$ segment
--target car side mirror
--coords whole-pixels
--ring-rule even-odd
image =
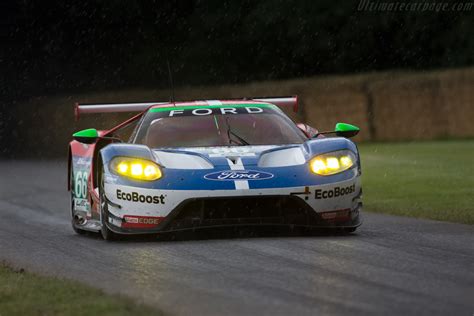
[[[360,130],[357,126],[345,123],[337,123],[335,127],[335,132],[337,136],[345,137],[348,138],[356,136],[358,134]]]
[[[87,129],[79,131],[73,134],[73,139],[81,143],[87,144],[91,144],[96,142],[99,137],[98,131],[96,129],[90,128],[92,129]]]

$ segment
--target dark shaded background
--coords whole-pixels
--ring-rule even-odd
[[[362,72],[391,69],[425,69],[455,67],[472,65],[474,60],[474,11],[422,12],[375,12],[358,10],[359,1],[310,0],[306,1],[245,0],[241,1],[208,0],[162,1],[145,0],[141,1],[119,0],[65,1],[27,0],[23,1],[2,1],[0,5],[0,33],[1,39],[0,70],[0,139],[11,143],[19,119],[11,109],[22,100],[35,96],[124,88],[168,88],[167,60],[171,62],[176,86],[231,83],[320,75]]]
[[[168,86],[166,59],[171,61],[177,84],[216,84],[296,77],[335,73],[346,73],[399,68],[423,69],[472,65],[474,60],[474,11],[460,12],[364,12],[358,11],[359,1],[336,1],[332,0],[290,1],[260,0],[226,1],[219,0],[199,1],[192,0],[180,1],[116,1],[104,0],[82,1],[42,1],[1,2],[2,68],[2,93],[16,97],[28,95],[56,93],[60,90],[97,89],[144,86],[153,87]]]

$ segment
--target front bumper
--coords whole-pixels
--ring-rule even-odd
[[[355,209],[349,209],[320,213],[315,212],[300,200],[298,204],[298,198],[286,197],[272,197],[264,199],[259,197],[238,199],[240,208],[229,208],[225,206],[237,198],[228,199],[218,198],[210,200],[198,199],[192,199],[184,202],[167,216],[161,220],[159,224],[153,227],[124,227],[125,219],[115,218],[115,225],[120,221],[122,226],[108,225],[109,229],[121,234],[144,234],[170,232],[218,227],[257,226],[279,226],[325,228],[353,228],[361,225],[361,215],[362,203],[359,203]],[[270,202],[278,202],[271,208],[261,208]],[[293,208],[281,207],[285,205]],[[250,206],[254,203],[254,208]]]
[[[319,186],[292,188],[284,188],[273,190],[250,190],[216,191],[206,192],[202,191],[184,192],[157,190],[140,190],[136,188],[112,185],[106,188],[106,194],[109,201],[109,229],[118,233],[127,234],[153,233],[215,227],[236,226],[279,226],[302,227],[343,227],[352,228],[361,225],[360,212],[362,208],[360,183],[359,178],[327,185]],[[332,195],[343,191],[348,194],[333,196]],[[343,189],[351,188],[349,193]]]

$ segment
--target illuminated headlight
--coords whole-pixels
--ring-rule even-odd
[[[310,168],[313,173],[320,175],[331,175],[336,174],[349,169],[356,163],[356,157],[354,153],[348,150],[342,150],[340,151],[330,152],[330,153],[319,155],[310,160]]]
[[[111,170],[117,174],[126,177],[138,180],[152,181],[162,178],[162,173],[160,167],[155,163],[151,161],[142,159],[126,157],[116,157],[110,162],[110,166]]]

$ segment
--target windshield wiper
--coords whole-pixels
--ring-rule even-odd
[[[227,117],[226,120],[227,130],[227,134],[229,141],[230,145],[233,141],[234,142],[236,141],[232,140],[230,135],[232,135],[237,138],[240,142],[241,143],[237,143],[242,146],[243,145],[250,145],[247,141],[237,134],[231,130],[230,125],[228,121],[229,117]]]

